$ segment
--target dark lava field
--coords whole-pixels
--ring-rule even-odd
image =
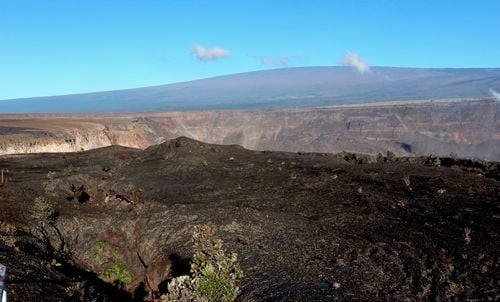
[[[144,301],[149,299],[145,289],[146,266],[171,258],[179,269],[173,270],[172,275],[185,271],[193,254],[191,235],[195,226],[209,224],[228,250],[235,251],[245,275],[238,284],[242,291],[237,301],[500,301],[500,281],[498,273],[500,206],[499,164],[441,157],[440,163],[432,158],[399,158],[394,162],[373,163],[364,156],[253,151],[237,146],[209,145],[182,137],[142,150],[116,146],[76,153],[10,155],[0,156],[0,168],[4,170],[4,181],[0,189],[0,262],[8,267],[8,301]],[[95,256],[100,244],[106,245],[115,260],[129,271],[133,281],[128,286],[119,288],[100,280],[97,276],[107,264]],[[51,223],[42,236],[33,231],[36,198],[42,197],[57,210]]]

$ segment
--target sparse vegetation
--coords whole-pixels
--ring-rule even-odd
[[[56,173],[53,171],[49,171],[47,174],[47,180],[42,183],[44,192],[47,195],[54,195],[54,192],[55,190],[59,184],[59,182],[54,179]]]
[[[197,301],[194,295],[193,286],[193,279],[189,276],[185,275],[181,276],[171,279],[173,280],[168,284],[168,294],[161,297],[162,302],[169,302],[173,301],[186,302],[192,302]]]
[[[2,243],[10,247],[14,247],[17,241],[15,236],[14,235],[16,228],[10,224],[4,223],[0,221],[0,243]]]
[[[342,152],[334,153],[332,156],[336,158],[344,159],[344,158],[347,154],[347,152],[345,151],[340,151]]]
[[[385,158],[383,154],[382,153],[378,153],[376,157],[376,161],[377,163],[381,163],[385,162]]]
[[[120,264],[113,264],[112,266],[106,269],[100,274],[99,273],[99,278],[109,283],[112,283],[120,287],[125,287],[129,284],[131,283],[132,279],[129,272],[128,271],[124,265]]]
[[[386,154],[386,161],[389,162],[394,162],[396,161],[396,157],[395,153],[389,150],[388,150]]]
[[[212,227],[206,226],[196,227],[192,238],[194,245],[194,258],[191,267],[192,277],[188,276],[181,276],[173,279],[168,286],[169,293],[161,297],[162,301],[207,302],[229,302],[234,301],[240,292],[239,288],[235,284],[237,279],[242,277],[243,273],[237,261],[237,253],[229,253],[223,248],[221,239],[212,239],[213,233]]]
[[[96,251],[92,256],[92,258],[97,265],[98,266],[105,266],[106,268],[99,274],[99,278],[106,282],[116,285],[121,288],[126,287],[131,283],[132,279],[130,274],[125,265],[116,262],[118,256],[116,252],[109,248],[107,243],[102,241],[98,241],[95,245]]]
[[[360,153],[356,153],[344,151],[341,151],[341,152],[329,155],[335,158],[337,158],[342,159],[348,162],[358,164],[362,164],[366,163],[373,162],[373,156],[365,154]]]
[[[31,217],[34,221],[37,226],[44,227],[48,223],[53,222],[54,218],[55,212],[53,205],[47,200],[43,197],[36,197],[33,203],[33,207],[31,213]]]
[[[426,159],[426,164],[429,165],[438,167],[441,166],[441,162],[440,158],[431,154]]]
[[[56,226],[56,222],[58,214],[52,203],[43,197],[39,196],[34,199],[30,215],[32,221],[31,225],[28,229],[29,233],[36,242],[42,246],[47,252],[52,257],[59,253],[63,253],[65,243],[58,228]],[[53,244],[58,241],[58,248]]]

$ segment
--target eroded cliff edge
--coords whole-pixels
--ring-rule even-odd
[[[80,151],[113,145],[119,145],[142,149],[175,137],[184,136],[209,143],[226,144],[238,144],[250,149],[259,150],[318,152],[332,152],[349,151],[373,154],[390,150],[401,156],[423,155],[432,154],[444,156],[453,153],[461,157],[468,157],[500,161],[500,104],[492,100],[465,100],[461,101],[425,101],[398,103],[356,105],[290,110],[172,112],[88,115],[0,115],[0,154]]]

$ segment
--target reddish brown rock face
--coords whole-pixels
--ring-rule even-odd
[[[174,112],[125,114],[115,115],[0,115],[0,154],[78,151],[113,145],[119,145],[143,149],[151,145],[181,136],[185,136],[209,143],[228,144],[238,144],[250,149],[265,150],[320,152],[339,152],[343,150],[373,154],[390,150],[399,155],[421,155],[432,154],[444,156],[453,153],[462,157],[471,157],[500,161],[500,123],[498,119],[500,103],[488,100],[469,101],[435,101],[356,105],[294,110],[225,111]]]
[[[166,259],[151,263],[148,267],[146,273],[146,282],[149,288],[154,294],[160,291],[159,287],[160,283],[164,281],[172,278],[171,273],[171,269],[172,263],[170,260]]]

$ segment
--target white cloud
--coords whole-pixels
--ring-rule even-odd
[[[350,66],[355,68],[359,72],[363,74],[363,73],[370,72],[370,66],[367,61],[366,61],[356,53],[346,52],[342,59],[342,64],[346,66]]]
[[[500,101],[500,93],[499,93],[496,91],[490,88],[490,90],[489,90],[493,97],[498,101]]]
[[[199,60],[206,61],[210,61],[229,56],[230,54],[228,50],[221,48],[216,47],[211,49],[208,49],[203,46],[198,44],[193,46],[193,50],[196,56]]]
[[[264,65],[283,66],[288,66],[290,62],[290,58],[285,56],[275,57],[265,56],[267,57],[261,57],[260,60],[261,64]]]

